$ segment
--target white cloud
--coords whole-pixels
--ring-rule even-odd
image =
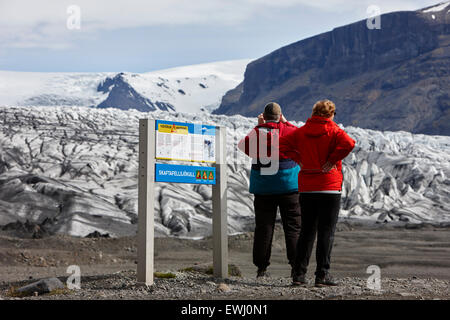
[[[158,25],[186,25],[199,24],[232,25],[244,23],[256,14],[264,11],[267,16],[274,7],[283,9],[298,6],[314,8],[318,10],[342,12],[359,10],[361,17],[365,12],[365,8],[371,4],[378,5],[383,13],[395,10],[407,10],[416,9],[434,3],[433,1],[383,0],[378,1],[360,0],[324,0],[320,1],[302,0],[160,0],[123,0],[119,1],[99,0],[0,0],[0,46],[11,47],[30,47],[35,46],[57,48],[66,48],[74,38],[89,36],[94,32],[99,30],[149,26]],[[81,10],[81,30],[73,31],[68,30],[66,22],[69,16],[66,9],[71,5],[78,5]]]

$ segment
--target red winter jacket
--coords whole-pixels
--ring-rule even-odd
[[[280,138],[280,152],[299,163],[301,170],[298,179],[299,192],[318,191],[340,191],[342,186],[343,179],[342,168],[342,160],[351,152],[355,145],[355,141],[351,138],[333,121],[327,118],[316,116],[311,116],[304,125],[293,132]],[[322,166],[328,161],[336,167],[326,173],[322,172]]]
[[[270,152],[271,148],[271,140],[274,138],[271,133],[270,129],[278,129],[280,138],[298,129],[299,128],[295,126],[288,122],[283,123],[281,122],[267,122],[257,126],[244,138],[240,141],[238,145],[239,149],[252,158],[259,158],[259,138],[262,132],[267,135],[267,149],[266,154],[269,158],[271,156]],[[256,154],[250,154],[250,150],[249,143],[250,139],[254,139],[255,137],[254,143],[256,143]],[[279,154],[279,159],[286,159],[289,158],[281,152]],[[270,130],[266,130],[266,128]]]

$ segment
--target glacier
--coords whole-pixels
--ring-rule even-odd
[[[83,237],[96,231],[114,237],[136,235],[137,226],[138,121],[142,118],[157,119],[225,126],[227,130],[228,195],[228,234],[237,234],[254,230],[253,197],[248,191],[250,160],[237,149],[237,144],[256,124],[256,119],[239,116],[212,115],[206,112],[191,113],[155,111],[142,113],[136,110],[98,109],[79,106],[3,106],[0,110],[0,228],[6,228],[17,223],[34,223],[50,232]],[[450,136],[430,136],[405,132],[384,132],[345,126],[346,131],[356,142],[355,150],[343,161],[344,176],[341,220],[354,220],[375,223],[450,223]],[[159,237],[202,238],[211,234],[211,187],[203,185],[156,183],[155,198],[155,235]],[[299,127],[303,122],[292,122]]]

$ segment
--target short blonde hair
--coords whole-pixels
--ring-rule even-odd
[[[312,114],[312,116],[319,116],[329,118],[333,115],[334,115],[336,109],[335,105],[332,101],[325,99],[326,100],[321,100],[315,103],[313,107]]]

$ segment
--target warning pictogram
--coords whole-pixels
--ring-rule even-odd
[[[171,133],[176,133],[177,131],[175,124],[173,124],[171,129]]]
[[[208,179],[207,172],[208,171],[203,171],[202,179],[208,180],[206,179]]]
[[[214,174],[212,170],[211,172],[210,170],[208,179],[210,180],[214,180]]]
[[[201,171],[199,170],[197,170],[196,173],[196,179],[202,179],[201,175]]]

